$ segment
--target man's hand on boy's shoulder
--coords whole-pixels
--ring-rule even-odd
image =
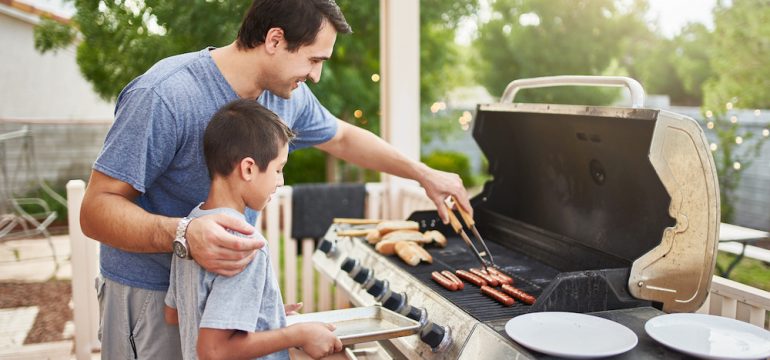
[[[244,221],[225,214],[214,214],[196,218],[188,225],[186,237],[192,258],[202,267],[211,272],[226,276],[232,276],[241,272],[253,259],[257,250],[266,245],[264,240],[252,236],[242,237],[232,234],[226,230],[236,231],[248,235],[253,234],[254,228]]]

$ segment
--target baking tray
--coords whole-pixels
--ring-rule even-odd
[[[316,322],[333,323],[336,327],[334,333],[341,341],[343,345],[355,344],[365,342],[383,340],[416,334],[420,328],[418,322],[377,305],[373,306],[361,307],[287,316],[287,325],[309,322]]]

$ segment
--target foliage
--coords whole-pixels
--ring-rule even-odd
[[[324,153],[314,148],[311,148],[293,152],[289,156],[289,160],[284,168],[284,180],[286,185],[292,185],[300,183],[309,183],[322,182],[326,181],[326,159]]]
[[[730,113],[713,115],[708,110],[705,115],[707,129],[714,134],[716,142],[711,145],[719,182],[720,193],[721,221],[731,223],[734,219],[735,212],[736,191],[741,181],[743,172],[748,168],[759,153],[763,145],[768,138],[765,136],[761,136],[754,140],[755,134],[740,126],[736,115],[730,116]]]
[[[712,35],[710,64],[716,77],[707,82],[704,91],[704,105],[720,113],[725,99],[737,98],[736,105],[745,108],[770,108],[770,68],[767,64],[767,60],[770,56],[770,25],[770,7],[767,0],[734,0],[729,2],[719,2],[714,12],[715,29]]]
[[[770,264],[758,260],[747,258],[743,258],[730,274],[732,280],[766,291],[770,291]],[[736,255],[720,252],[717,256],[717,266],[725,270],[734,259]],[[715,269],[715,274],[719,274],[717,269]]]
[[[646,2],[634,1],[624,7],[612,0],[581,1],[567,0],[541,1],[533,0],[497,0],[492,5],[492,15],[490,20],[480,26],[478,38],[474,42],[474,51],[479,54],[478,79],[492,94],[501,94],[507,83],[514,79],[558,75],[618,75],[617,71],[608,72],[620,56],[625,44],[649,32],[642,17],[646,10]],[[566,87],[543,90],[530,90],[523,92],[517,100],[534,102],[589,104],[608,104],[618,95],[616,90]],[[527,25],[539,22],[537,26]]]
[[[470,162],[467,155],[459,152],[445,151],[437,151],[423,157],[421,160],[427,165],[435,169],[441,170],[458,174],[462,179],[466,187],[471,187],[475,185],[475,178],[472,177],[471,172]]]

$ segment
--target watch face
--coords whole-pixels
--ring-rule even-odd
[[[184,259],[187,258],[188,252],[187,248],[186,248],[182,242],[178,241],[174,241],[173,246],[174,253],[180,258]]]

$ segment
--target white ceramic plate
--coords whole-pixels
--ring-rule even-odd
[[[646,332],[654,339],[664,345],[687,354],[709,359],[762,359],[770,357],[770,332],[761,328],[738,320],[712,315],[689,313],[678,313],[662,315],[648,320],[645,326]]]
[[[636,334],[626,327],[620,324],[600,317],[578,313],[562,312],[538,312],[522,315],[514,318],[507,322],[505,328],[507,334],[516,342],[530,349],[549,355],[577,359],[610,356],[623,353],[635,347],[638,340]]]

